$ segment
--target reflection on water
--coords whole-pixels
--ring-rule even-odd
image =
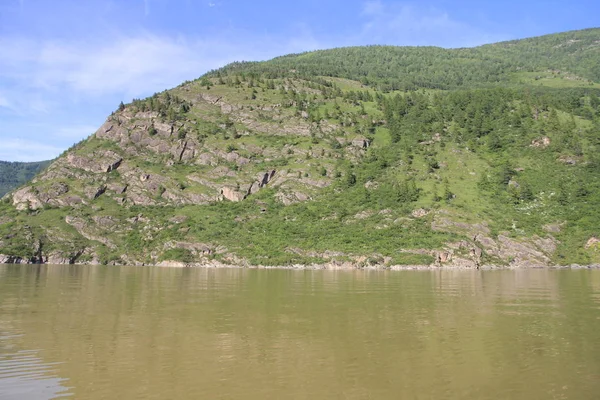
[[[11,336],[0,338],[0,399],[51,399],[68,394],[77,399],[127,398],[162,399],[263,399],[267,398],[316,399],[410,398],[419,399],[596,399],[600,389],[600,271],[425,271],[421,272],[299,271],[225,269],[183,269],[53,266],[0,266],[0,335]]]
[[[62,385],[65,380],[57,377],[53,368],[56,364],[44,362],[35,350],[18,350],[15,344],[21,337],[21,335],[9,335],[0,333],[0,399],[9,400],[34,400],[63,398],[68,397],[67,388]],[[4,331],[0,324],[0,332]]]

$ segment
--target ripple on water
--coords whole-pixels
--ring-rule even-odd
[[[39,356],[39,350],[17,350],[18,346],[15,342],[23,335],[9,334],[0,334],[0,399],[7,400],[45,400],[67,398],[71,396],[68,392],[70,388],[63,385],[67,380],[57,376],[54,367],[61,363],[45,363]]]
[[[174,399],[218,398],[223,399],[394,399],[399,398],[479,400],[556,398],[593,400],[600,391],[600,312],[600,271],[423,271],[419,272],[230,270],[47,266],[18,266],[5,268],[0,284],[0,399],[45,399],[67,397],[90,400],[119,398]]]

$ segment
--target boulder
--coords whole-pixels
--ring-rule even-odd
[[[106,185],[102,185],[98,187],[90,187],[86,188],[85,192],[87,197],[91,200],[98,198],[100,196],[106,192],[107,187]]]
[[[108,164],[106,168],[106,172],[108,173],[117,169],[121,164],[123,160],[124,159],[120,158],[119,159],[115,161]]]
[[[439,252],[436,258],[438,263],[446,263],[451,261],[452,259],[452,253],[450,252]]]
[[[258,192],[259,191],[261,187],[259,183],[258,182],[254,182],[250,187],[248,191],[248,195],[254,194]]]
[[[36,210],[43,207],[43,203],[42,202],[34,191],[32,187],[25,187],[13,193],[12,197],[13,203],[17,210]]]
[[[245,199],[246,195],[237,191],[234,189],[227,187],[223,187],[220,192],[222,196],[226,199],[230,201],[237,202],[241,201]]]
[[[360,137],[353,139],[352,142],[351,142],[353,146],[367,149],[370,145],[370,140],[366,139],[368,138]]]

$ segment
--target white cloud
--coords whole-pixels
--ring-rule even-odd
[[[152,90],[164,89],[179,83],[182,79],[196,77],[206,70],[216,67],[230,59],[222,54],[213,57],[209,50],[223,48],[219,44],[206,41],[195,41],[191,42],[181,38],[168,38],[151,35],[141,35],[136,37],[125,37],[116,39],[106,44],[93,45],[74,42],[36,41],[21,39],[0,39],[0,79],[6,79],[25,87],[38,90],[57,91],[66,89],[93,96],[109,93],[123,93],[129,95],[137,95]]]
[[[205,72],[236,60],[250,60],[263,59],[289,52],[303,51],[318,48],[319,43],[306,28],[299,27],[299,34],[287,41],[275,41],[270,38],[248,38],[242,41],[159,36],[145,33],[134,36],[118,37],[104,43],[91,44],[87,42],[41,41],[19,38],[0,38],[0,85],[4,81],[11,84],[13,96],[29,93],[41,94],[54,98],[59,94],[71,93],[85,97],[104,96],[108,94],[121,94],[125,99],[149,94],[172,87],[186,80],[196,78]]]
[[[0,160],[11,161],[24,161],[28,162],[33,161],[38,161],[51,159],[57,157],[64,149],[56,146],[44,144],[37,141],[33,141],[24,139],[16,139],[10,138],[8,139],[2,139],[2,144],[0,147]]]
[[[97,127],[92,125],[99,122],[114,109],[120,100],[126,101],[176,86],[186,80],[195,79],[207,71],[237,60],[264,60],[278,55],[315,49],[321,47],[307,27],[297,26],[296,35],[287,39],[242,35],[238,32],[222,33],[218,39],[162,36],[145,33],[129,36],[118,36],[101,42],[33,39],[22,37],[0,37],[0,107],[4,125],[0,131],[0,160],[32,160],[57,156],[62,148],[93,133]],[[17,139],[27,134],[27,141]],[[38,155],[30,156],[30,150]]]

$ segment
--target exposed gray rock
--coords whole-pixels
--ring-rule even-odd
[[[296,191],[290,192],[286,192],[280,191],[275,195],[276,199],[282,203],[286,206],[296,203],[306,201],[310,199],[308,195],[304,193]]]
[[[107,187],[106,185],[102,185],[98,187],[90,187],[86,188],[85,192],[88,199],[92,200],[97,198],[106,192]]]
[[[161,267],[180,268],[186,268],[190,265],[180,261],[166,260],[160,262],[156,264],[156,266]]]
[[[127,190],[128,184],[112,183],[107,185],[107,189],[117,194],[124,194]]]
[[[481,223],[472,224],[461,222],[454,221],[450,219],[445,217],[441,217],[436,215],[436,217],[432,223],[431,226],[433,230],[459,233],[466,234],[471,237],[474,237],[478,235],[489,235],[490,231],[485,222]]]
[[[119,167],[123,159],[119,154],[109,150],[98,151],[85,155],[78,155],[74,153],[69,153],[66,157],[66,163],[72,167],[81,169],[85,171],[97,174],[100,173],[107,173]]]
[[[551,265],[551,261],[547,256],[532,245],[523,242],[519,242],[507,236],[500,234],[497,239],[498,249],[494,252],[488,251],[503,260],[507,261],[511,264],[516,265],[525,265],[534,266],[538,265],[542,266]]]
[[[33,263],[29,259],[18,256],[0,254],[0,264],[29,264]]]
[[[373,181],[367,181],[364,185],[365,188],[368,189],[377,189],[379,185],[377,182]]]
[[[175,216],[169,219],[169,222],[177,224],[180,224],[188,220],[188,218],[187,216],[179,215],[180,216]]]
[[[114,249],[118,247],[111,241],[106,237],[102,235],[98,235],[89,225],[90,224],[83,219],[78,217],[69,216],[65,216],[65,222],[70,225],[74,227],[82,236],[89,240],[97,241],[104,244],[110,248]]]
[[[368,148],[370,145],[370,140],[364,137],[356,137],[356,138],[351,141],[353,142],[351,142],[353,146],[361,148]]]
[[[127,200],[136,205],[144,205],[142,206],[156,205],[156,201],[138,188],[131,189],[127,193]]]
[[[451,261],[452,259],[452,253],[450,252],[441,252],[437,254],[437,259],[436,261],[440,263],[446,263]]]
[[[242,201],[247,196],[244,194],[239,192],[232,188],[228,187],[223,187],[220,192],[222,196],[226,199],[230,201],[237,202]]]
[[[51,185],[46,192],[48,199],[52,199],[60,196],[68,192],[69,188],[67,184],[60,182],[56,182],[51,184]]]
[[[106,171],[108,173],[117,169],[120,165],[123,160],[124,159],[120,158],[116,161],[108,164]]]
[[[63,199],[62,198],[62,203],[67,206],[77,206],[83,204],[83,202],[82,198],[76,195],[70,195],[72,196],[68,196]]]
[[[34,192],[32,187],[25,187],[16,191],[12,195],[13,204],[17,210],[36,210],[43,207],[43,204],[36,193]]]
[[[546,137],[541,137],[543,138],[536,139],[532,141],[531,146],[532,147],[540,148],[544,148],[548,147],[551,143],[551,142],[550,138]]]
[[[556,250],[559,243],[555,238],[551,237],[542,238],[536,235],[530,239],[533,244],[539,249],[547,255],[551,256]]]
[[[561,225],[563,224],[549,224],[543,226],[544,231],[551,233],[560,233],[561,231]]]
[[[416,209],[411,212],[411,215],[416,218],[421,218],[428,215],[429,213],[429,211],[421,208],[420,209]]]
[[[210,153],[203,153],[198,156],[198,157],[196,161],[197,164],[202,165],[215,165],[216,163],[214,155]]]
[[[117,221],[112,217],[108,216],[94,216],[92,218],[96,224],[100,227],[105,230],[110,229],[116,225],[117,225]]]
[[[271,171],[260,175],[262,176],[259,177],[259,187],[261,187],[261,188],[266,185],[272,180],[276,173],[275,169]]]
[[[374,214],[372,211],[369,210],[365,210],[358,213],[353,217],[356,219],[361,220],[366,219],[370,217]]]
[[[83,249],[74,254],[57,251],[48,254],[44,261],[45,264],[52,264],[56,265],[69,264],[74,264],[83,253]]]
[[[250,187],[248,191],[248,194],[253,194],[257,193],[260,189],[261,187],[259,183],[258,182],[254,182]]]

